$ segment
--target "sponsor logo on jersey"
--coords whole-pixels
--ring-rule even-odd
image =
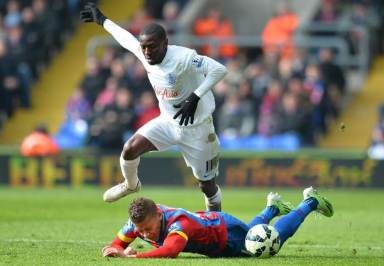
[[[174,99],[179,97],[180,93],[180,91],[178,89],[174,90],[176,89],[159,88],[154,88],[154,90],[158,98],[165,99]]]

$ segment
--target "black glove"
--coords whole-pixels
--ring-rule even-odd
[[[107,17],[103,15],[99,9],[97,8],[95,4],[90,2],[91,3],[87,3],[82,11],[80,11],[80,19],[84,22],[95,22],[100,25],[103,25],[104,21],[108,18]]]
[[[197,108],[198,102],[201,99],[194,93],[192,93],[188,98],[181,103],[173,106],[176,108],[181,108],[175,115],[173,118],[175,119],[179,116],[181,115],[181,118],[179,124],[183,126],[183,122],[185,122],[184,125],[187,126],[189,121],[190,121],[192,125],[194,121],[194,115]]]

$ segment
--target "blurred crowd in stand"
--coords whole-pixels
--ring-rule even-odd
[[[18,107],[27,108],[31,108],[31,98],[30,100],[31,87],[38,78],[40,73],[49,63],[51,59],[63,46],[67,37],[74,31],[78,16],[80,0],[4,0],[0,2],[0,127],[6,120],[12,116],[14,112]]]
[[[334,60],[335,51],[327,48],[312,50],[299,49],[294,42],[294,34],[298,26],[298,18],[284,2],[278,8],[275,15],[268,21],[261,35],[263,46],[258,55],[250,58],[245,49],[241,49],[230,43],[222,43],[217,46],[209,44],[194,48],[200,52],[216,59],[225,64],[229,71],[228,76],[213,89],[216,99],[215,124],[223,148],[294,149],[299,147],[316,145],[317,139],[327,133],[329,123],[338,116],[342,108],[343,98],[347,92],[345,72]],[[87,63],[87,73],[68,102],[67,111],[67,119],[61,131],[73,134],[70,139],[59,138],[62,147],[71,147],[77,134],[79,142],[74,145],[83,144],[105,148],[120,149],[125,140],[137,129],[151,119],[159,115],[156,99],[142,65],[132,54],[117,47],[106,47],[100,58],[90,57]],[[313,20],[325,23],[335,23],[343,17],[349,17],[354,26],[351,36],[347,36],[352,43],[359,41],[353,38],[364,38],[357,34],[359,27],[375,27],[379,21],[367,17],[375,9],[365,1],[349,1],[349,5],[342,7],[338,1],[323,0],[323,5]],[[177,33],[177,18],[186,1],[176,1],[146,1],[146,8],[138,11],[126,27],[131,32],[137,35],[145,24],[153,20],[161,21],[170,34]],[[203,15],[195,20],[192,30],[196,36],[220,38],[231,37],[236,35],[232,22],[221,14],[218,9],[211,8]],[[340,34],[337,32],[329,32],[325,34]],[[356,49],[351,47],[351,54]]]
[[[345,72],[334,60],[335,51],[327,48],[319,49],[303,49],[295,46],[294,35],[299,25],[299,18],[289,8],[286,1],[277,8],[276,12],[266,24],[261,34],[262,47],[250,56],[249,50],[230,43],[208,44],[194,48],[200,53],[214,58],[225,64],[230,73],[213,89],[216,99],[215,123],[223,148],[277,148],[295,149],[299,147],[316,145],[317,139],[327,133],[329,124],[341,112],[344,97],[348,91]],[[157,101],[142,64],[131,53],[116,46],[104,48],[99,57],[89,57],[86,63],[86,73],[68,101],[66,111],[66,119],[55,138],[61,148],[74,148],[86,145],[112,149],[121,149],[121,145],[140,127],[150,120],[159,115]],[[30,87],[50,60],[53,54],[63,46],[65,39],[74,29],[78,15],[80,0],[10,0],[0,2],[0,117],[10,117],[17,106],[30,107]],[[353,25],[348,35],[338,31],[317,31],[317,35],[343,35],[350,42],[350,53],[355,54],[359,48],[355,44],[360,42],[366,29],[373,32],[372,36],[381,36],[384,16],[376,6],[377,1],[354,0],[346,1],[322,0],[322,5],[312,21],[332,25],[345,18]],[[154,21],[162,22],[169,34],[177,34],[180,30],[177,22],[178,16],[189,0],[145,0],[143,9],[138,10],[124,27],[136,36],[147,22]],[[211,8],[195,20],[190,30],[198,37],[212,37],[218,39],[236,36],[236,31],[231,20],[223,15],[219,9]],[[382,38],[374,37],[370,44],[378,51],[382,46]]]

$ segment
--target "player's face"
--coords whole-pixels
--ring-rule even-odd
[[[143,34],[139,36],[140,45],[143,53],[147,62],[151,65],[153,65],[161,63],[165,55],[167,50],[167,46],[168,42],[167,39],[161,39],[155,35],[151,35]]]
[[[136,230],[146,238],[156,242],[159,238],[161,223],[162,218],[162,214],[159,212],[155,214],[157,215],[151,216],[147,216],[144,220],[143,222],[135,224],[136,228]]]

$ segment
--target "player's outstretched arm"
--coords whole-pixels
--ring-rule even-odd
[[[103,15],[101,11],[98,9],[94,3],[87,3],[83,9],[83,10],[80,11],[80,17],[82,21],[87,23],[92,22],[94,22],[100,25],[103,25],[104,21],[108,18],[107,17]]]
[[[176,233],[171,233],[171,234],[167,236],[163,243],[163,246],[160,247],[151,251],[142,253],[138,253],[135,255],[128,256],[130,257],[143,258],[176,258],[184,249],[187,243],[187,239],[180,235]]]
[[[121,46],[135,54],[140,60],[144,59],[140,51],[140,45],[138,41],[131,33],[124,29],[119,26],[115,23],[109,19],[98,9],[94,3],[87,3],[83,9],[80,13],[80,17],[82,21],[86,23],[90,22],[94,22],[104,27],[113,37]]]

